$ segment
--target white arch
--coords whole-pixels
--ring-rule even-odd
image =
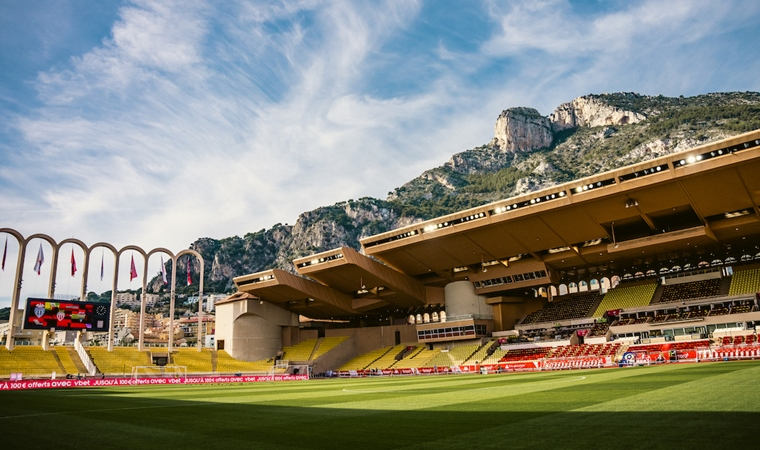
[[[48,297],[53,298],[55,294],[55,283],[58,264],[58,254],[62,246],[68,243],[78,245],[83,251],[85,255],[84,267],[82,275],[83,279],[80,295],[81,300],[86,300],[90,256],[94,250],[101,247],[109,249],[114,257],[114,274],[113,279],[110,318],[115,315],[115,297],[117,289],[120,257],[125,252],[131,250],[139,253],[144,257],[142,284],[142,293],[147,291],[148,262],[149,256],[155,253],[162,252],[170,256],[173,262],[173,272],[172,276],[170,333],[172,337],[169,346],[169,352],[172,348],[173,338],[173,315],[177,259],[183,255],[193,255],[199,260],[199,298],[202,303],[205,268],[205,264],[201,254],[191,249],[185,249],[175,255],[166,248],[157,248],[147,252],[137,245],[128,245],[118,250],[111,244],[103,242],[99,242],[89,247],[83,241],[73,238],[65,239],[58,244],[50,235],[38,233],[25,238],[22,234],[12,228],[0,228],[0,233],[5,233],[12,236],[17,240],[19,247],[11,305],[9,334],[6,340],[6,348],[10,351],[14,349],[16,330],[14,326],[19,305],[21,284],[23,280],[23,265],[29,243],[34,239],[43,239],[51,245],[54,253],[50,256],[53,265],[48,286]],[[144,319],[146,301],[144,294],[141,299],[140,322],[140,337],[138,348],[143,351]],[[202,350],[202,312],[201,304],[199,310],[198,350]],[[108,350],[113,351],[114,322],[110,319]]]

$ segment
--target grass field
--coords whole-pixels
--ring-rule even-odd
[[[459,448],[585,448],[708,448],[712,449],[754,447],[760,428],[760,361],[668,365],[622,369],[491,375],[462,375],[344,380],[337,379],[237,385],[120,387],[0,392],[0,441],[4,448],[330,448],[425,448],[436,449]]]

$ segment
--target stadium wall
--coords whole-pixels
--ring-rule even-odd
[[[236,301],[217,305],[216,320],[216,349],[220,350],[223,345],[225,351],[235,358],[240,360],[251,361],[270,358],[276,355],[288,341],[292,341],[294,336],[293,331],[295,327],[297,337],[298,316],[284,309],[266,302],[250,299],[243,299]]]

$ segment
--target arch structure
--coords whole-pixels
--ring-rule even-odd
[[[179,258],[186,255],[197,258],[200,276],[199,285],[198,350],[202,350],[203,311],[202,313],[203,282],[205,271],[205,265],[202,256],[196,250],[186,249],[175,254],[166,248],[157,248],[147,251],[136,245],[129,245],[117,250],[111,243],[101,242],[88,246],[81,239],[67,238],[58,243],[49,235],[38,233],[25,237],[19,232],[11,228],[0,228],[0,232],[15,238],[19,246],[10,307],[9,328],[5,346],[9,351],[14,348],[16,335],[23,327],[18,317],[21,288],[23,281],[23,266],[29,244],[33,239],[42,239],[52,246],[52,266],[50,273],[47,296],[52,299],[55,295],[56,281],[59,263],[58,257],[63,245],[72,244],[81,248],[84,254],[80,300],[85,302],[87,294],[87,282],[89,274],[90,259],[94,250],[100,248],[109,250],[114,258],[114,265],[109,326],[108,350],[113,351],[114,335],[114,323],[113,318],[116,308],[116,295],[119,278],[120,257],[127,251],[134,251],[143,256],[142,284],[142,292],[146,293],[148,280],[148,263],[150,256],[159,253],[166,253],[173,263],[170,299],[170,325],[169,352],[173,351],[174,333],[174,315],[176,280],[176,267]],[[140,329],[138,345],[139,350],[144,350],[144,331],[146,308],[146,297],[142,294],[140,309]],[[43,344],[46,348],[47,337],[46,332],[43,336]]]

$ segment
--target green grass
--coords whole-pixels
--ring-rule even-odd
[[[3,448],[370,448],[425,448],[436,449],[461,448],[586,448],[738,448],[752,446],[760,418],[760,361],[746,362],[679,364],[635,368],[516,374],[409,377],[207,386],[148,386],[0,392],[0,426]]]

